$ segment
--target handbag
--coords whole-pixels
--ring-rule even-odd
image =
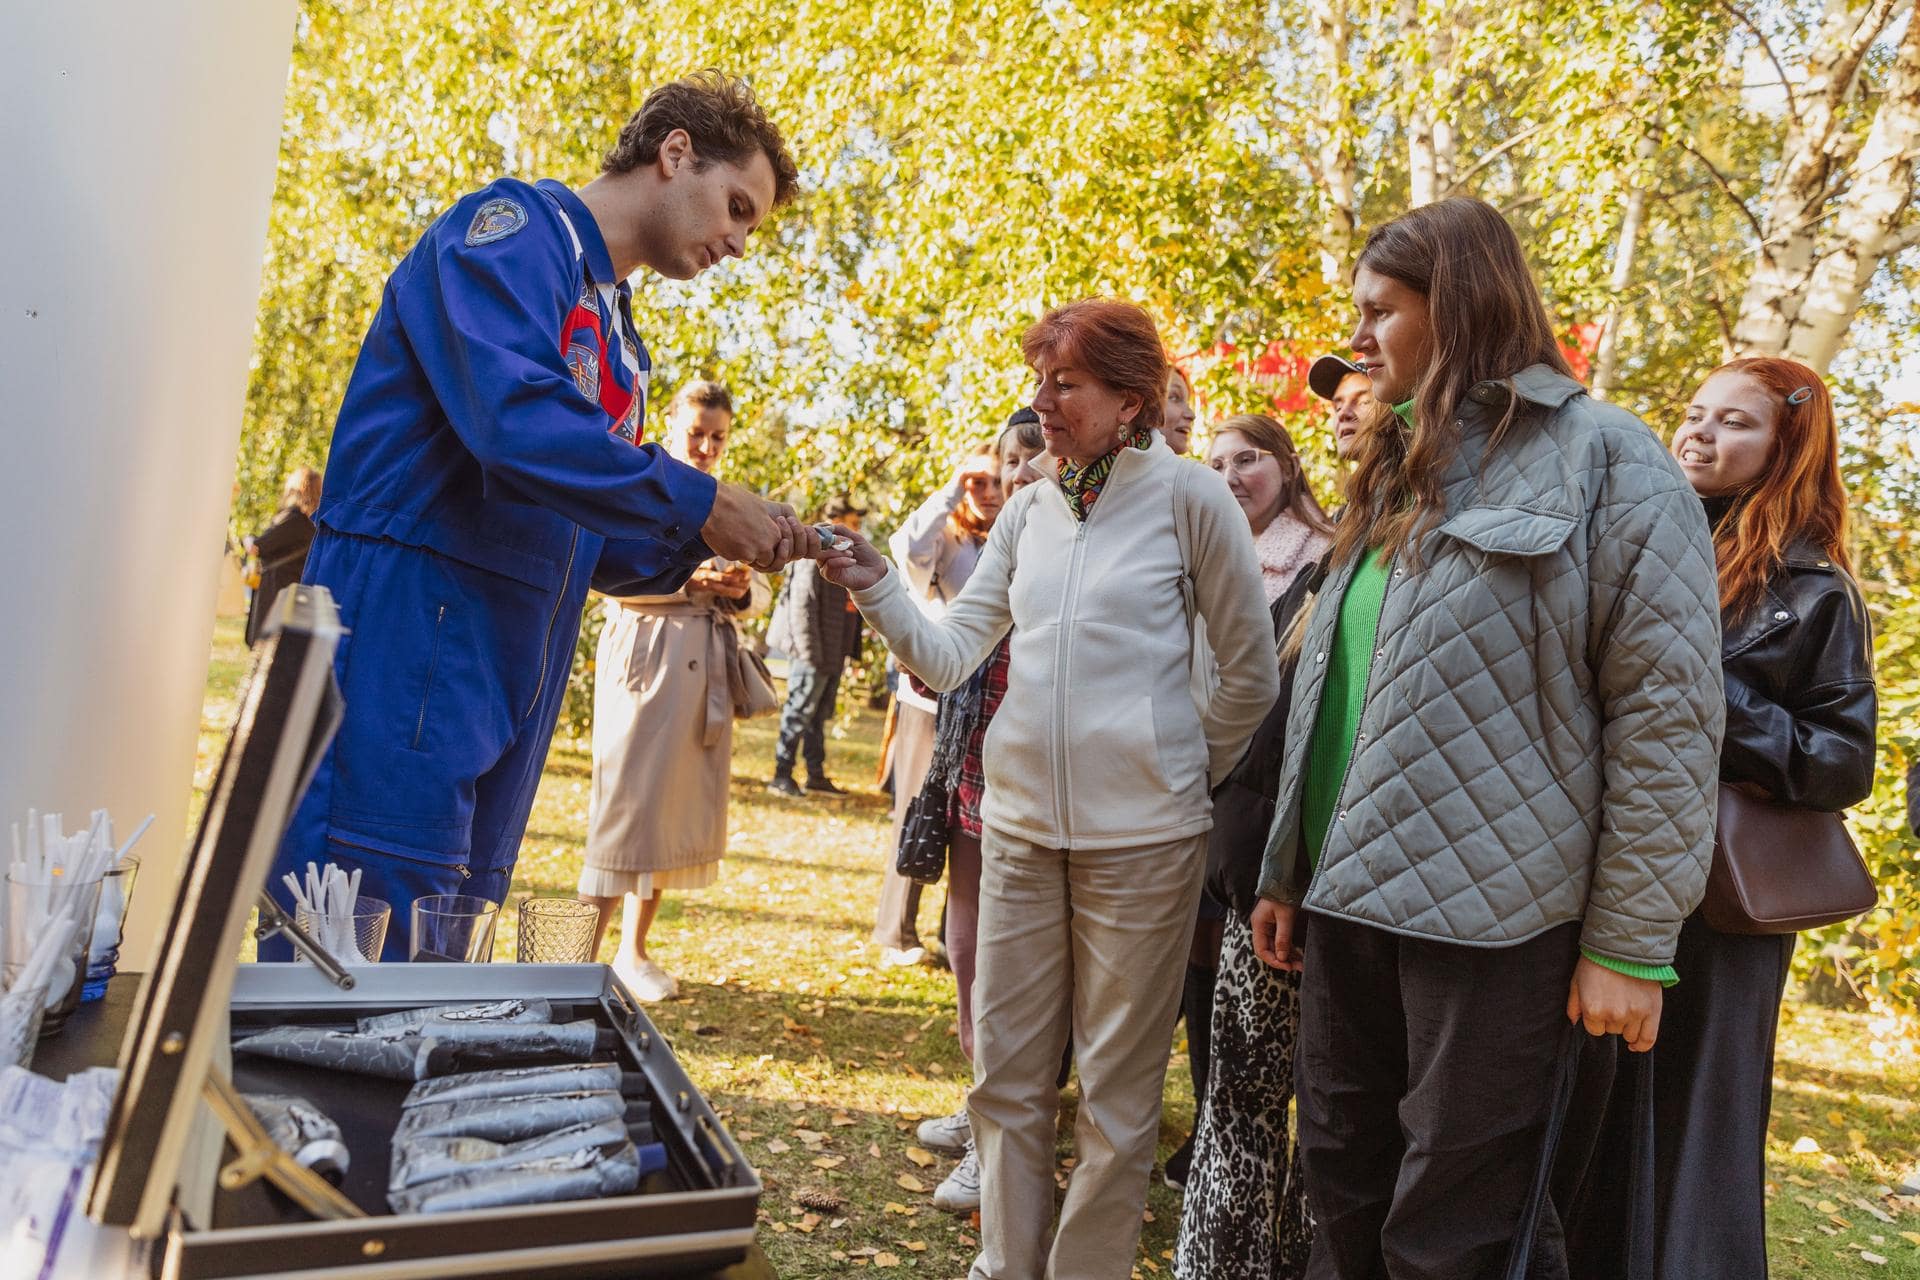
[[[919,791],[909,802],[902,824],[895,869],[901,876],[926,885],[937,883],[944,875],[950,843],[950,793],[945,785],[930,776]]]
[[[1877,889],[1841,815],[1779,804],[1723,784],[1719,789],[1713,860],[1701,909],[1707,925],[1722,934],[1791,934],[1851,919],[1871,909],[1877,902]]]
[[[770,671],[761,655],[748,646],[740,643],[736,628],[729,622],[721,626],[734,718],[740,720],[751,720],[774,714],[783,703],[775,689]]]

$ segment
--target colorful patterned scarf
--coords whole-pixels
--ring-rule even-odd
[[[1056,473],[1061,489],[1076,520],[1084,521],[1104,486],[1121,451],[1128,447],[1145,450],[1152,444],[1154,437],[1151,428],[1134,426],[1113,449],[1083,466],[1077,465],[1064,458],[1057,461]]]

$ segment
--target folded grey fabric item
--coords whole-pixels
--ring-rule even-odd
[[[551,1005],[546,999],[511,999],[471,1004],[432,1006],[361,1018],[356,1023],[357,1031],[374,1032],[455,1024],[461,1025],[550,1023],[552,1019]]]
[[[626,1126],[618,1119],[605,1119],[510,1143],[500,1143],[473,1137],[419,1137],[393,1144],[388,1191],[396,1193],[416,1185],[460,1174],[485,1172],[520,1165],[537,1158],[569,1154],[584,1148],[607,1146],[629,1138]]]
[[[390,1193],[389,1203],[396,1213],[430,1213],[586,1199],[631,1193],[639,1186],[640,1161],[634,1144],[623,1136],[615,1143],[584,1146],[566,1153],[534,1158],[517,1164],[449,1176]]]
[[[393,1031],[373,1034],[315,1027],[285,1026],[270,1029],[234,1043],[234,1052],[389,1079],[413,1081],[430,1075],[429,1060],[434,1043],[409,1033]]]
[[[403,1105],[410,1107],[431,1103],[465,1101],[490,1098],[622,1089],[622,1073],[616,1063],[600,1062],[506,1068],[449,1075],[419,1082],[408,1093]]]
[[[350,1157],[340,1126],[307,1099],[293,1095],[242,1094],[275,1143],[302,1166],[338,1182],[348,1170]]]
[[[616,1091],[597,1091],[566,1094],[520,1096],[422,1104],[404,1110],[392,1140],[398,1145],[429,1137],[473,1137],[495,1142],[512,1142],[547,1134],[567,1127],[623,1117],[627,1108],[626,1100]]]
[[[600,1029],[585,1019],[563,1024],[434,1022],[423,1027],[384,1028],[368,1032],[312,1027],[277,1027],[235,1042],[233,1051],[389,1079],[415,1081],[458,1072],[554,1057],[583,1061],[595,1055]]]

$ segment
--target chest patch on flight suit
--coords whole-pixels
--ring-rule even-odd
[[[465,237],[466,246],[477,246],[496,242],[517,232],[527,224],[527,215],[519,202],[505,198],[496,198],[483,203],[477,211]]]
[[[583,342],[577,340],[570,343],[565,354],[566,363],[581,394],[592,400],[599,400],[600,378],[600,363],[597,351]]]

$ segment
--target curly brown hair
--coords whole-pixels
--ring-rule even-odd
[[[657,159],[662,142],[675,130],[684,130],[692,141],[695,170],[703,171],[717,160],[736,167],[748,163],[756,150],[766,156],[775,175],[775,207],[789,202],[799,182],[797,168],[778,127],[770,120],[745,80],[708,68],[651,90],[622,130],[616,143],[603,159],[603,172],[625,173]]]

